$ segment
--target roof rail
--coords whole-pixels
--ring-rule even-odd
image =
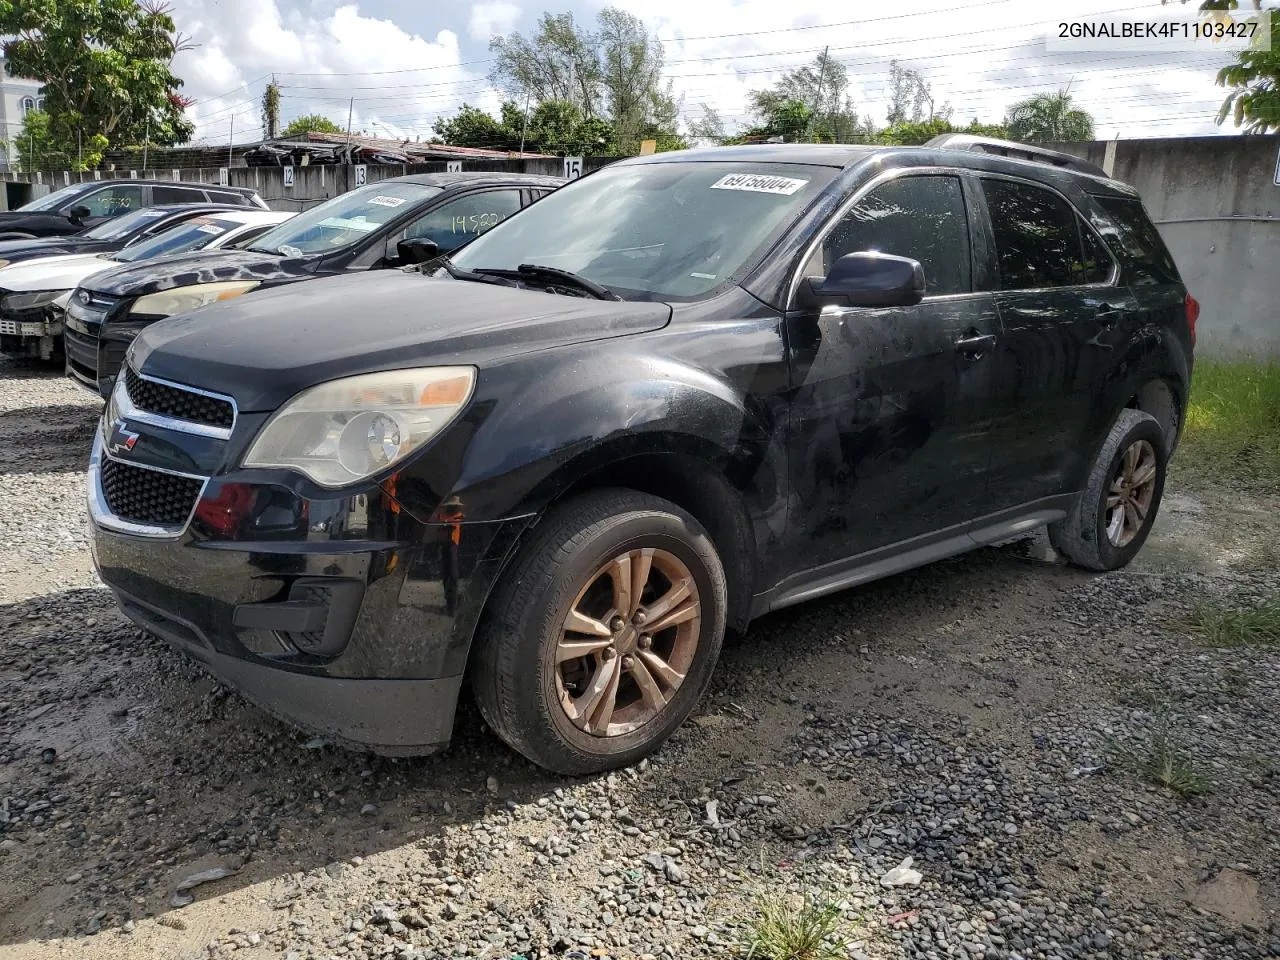
[[[1111,179],[1102,168],[1090,162],[1068,154],[1040,147],[994,138],[960,134],[945,134],[934,137],[923,145],[928,148],[962,150],[990,154],[1048,164],[1086,174]]]

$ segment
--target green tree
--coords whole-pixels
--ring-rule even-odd
[[[1009,110],[1005,121],[1011,138],[1020,141],[1077,141],[1094,139],[1094,120],[1086,111],[1075,108],[1068,89],[1064,88],[1055,93],[1040,93],[1013,105]]]
[[[264,90],[261,102],[261,116],[264,135],[266,139],[275,139],[279,132],[280,108],[280,89],[277,83],[273,79]]]
[[[599,119],[611,129],[605,140],[611,152],[635,153],[643,139],[656,139],[660,150],[684,146],[678,131],[679,104],[662,77],[664,57],[662,44],[647,31],[642,20],[620,9],[606,6],[598,15],[594,32],[579,25],[571,13],[543,15],[534,34],[527,38],[517,33],[494,39],[489,46],[496,58],[491,78],[513,104],[529,103],[531,115],[548,104],[546,145],[568,142],[596,143],[599,131],[585,126]],[[576,114],[564,111],[567,104]]]
[[[476,148],[518,150],[523,116],[516,107],[514,138],[508,122],[498,120],[482,109],[464,103],[459,112],[452,117],[438,119],[434,125],[435,132],[441,142],[452,145]]]
[[[904,121],[890,126],[876,134],[874,139],[876,143],[888,145],[919,146],[938,136],[953,133],[962,133],[971,135],[1007,139],[1009,135],[1007,129],[1002,125],[991,125],[981,124],[976,118],[963,128],[956,127],[948,119],[937,117],[918,121]]]
[[[51,140],[69,158],[84,156],[83,167],[89,167],[89,157],[101,153],[89,145],[122,145],[146,141],[166,145],[189,140],[194,128],[183,113],[191,101],[180,94],[182,82],[171,70],[172,58],[188,44],[177,30],[168,6],[156,0],[0,0],[0,36],[4,36],[3,53],[13,74],[41,81]]]
[[[860,142],[871,132],[869,123],[860,120],[849,92],[849,81],[845,65],[824,52],[816,57],[814,61],[788,72],[772,88],[750,92],[749,97],[752,112],[757,120],[757,126],[747,133],[751,136],[782,136],[788,140],[809,140],[823,142]]]
[[[337,134],[345,132],[337,123],[320,114],[311,114],[298,117],[293,120],[285,127],[280,136],[285,139],[305,136],[309,132]]]
[[[455,116],[438,119],[434,125],[438,141],[451,145],[517,151],[523,138],[525,151],[561,155],[606,155],[616,152],[612,125],[598,117],[585,118],[576,104],[565,101],[550,100],[540,103],[530,111],[527,122],[522,108],[511,101],[503,101],[500,120],[479,108],[465,104]]]
[[[717,145],[727,142],[729,137],[724,120],[716,110],[707,103],[701,104],[702,116],[698,119],[689,122],[689,134],[691,138],[702,140],[708,140]]]

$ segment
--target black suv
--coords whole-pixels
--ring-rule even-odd
[[[162,204],[209,203],[270,209],[254,190],[247,188],[145,179],[117,179],[73,184],[36,199],[13,211],[0,212],[0,241],[61,236],[78,233],[111,218],[146,207]]]
[[[332,738],[386,753],[423,753],[448,741],[464,676],[492,728],[515,749],[552,770],[579,774],[629,763],[655,749],[692,710],[706,688],[725,633],[767,612],[1044,526],[1065,557],[1096,571],[1124,566],[1141,546],[1154,520],[1188,392],[1197,309],[1134,191],[1081,161],[1012,144],[946,140],[920,148],[772,145],[668,153],[622,161],[564,187],[434,265],[324,280],[244,298],[152,326],[135,341],[94,442],[88,484],[96,566],[125,611],[271,711]]]
[[[77,382],[108,396],[128,345],[144,327],[157,320],[252,291],[333,274],[418,263],[452,250],[564,183],[563,179],[533,175],[466,172],[408,175],[374,183],[331,198],[263,234],[245,250],[191,253],[104,271],[86,279],[70,301],[67,317],[67,373]]]

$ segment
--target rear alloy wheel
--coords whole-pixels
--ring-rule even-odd
[[[471,682],[485,720],[509,745],[542,766],[560,773],[585,774],[629,764],[654,751],[691,712],[707,686],[723,639],[727,590],[722,567],[708,535],[693,517],[668,501],[628,490],[593,491],[560,505],[543,522],[496,588],[480,638]]]
[[[1164,487],[1167,462],[1164,432],[1155,418],[1139,410],[1126,409],[1121,412],[1101,449],[1088,478],[1086,489],[1067,518],[1050,526],[1049,533],[1054,547],[1076,564],[1095,570],[1113,570],[1128,564],[1145,542],[1156,516]]]

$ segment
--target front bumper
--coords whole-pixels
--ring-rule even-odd
[[[306,501],[279,487],[258,487],[238,499],[225,497],[227,485],[215,477],[206,481],[188,523],[160,532],[131,526],[111,515],[102,487],[103,437],[95,435],[88,487],[93,560],[102,580],[113,590],[125,615],[207,666],[212,673],[272,714],[337,742],[396,756],[428,753],[448,743],[470,643],[487,594],[529,518],[468,524],[418,523],[378,487],[332,500]],[[216,512],[233,499],[238,505],[234,524]]]

